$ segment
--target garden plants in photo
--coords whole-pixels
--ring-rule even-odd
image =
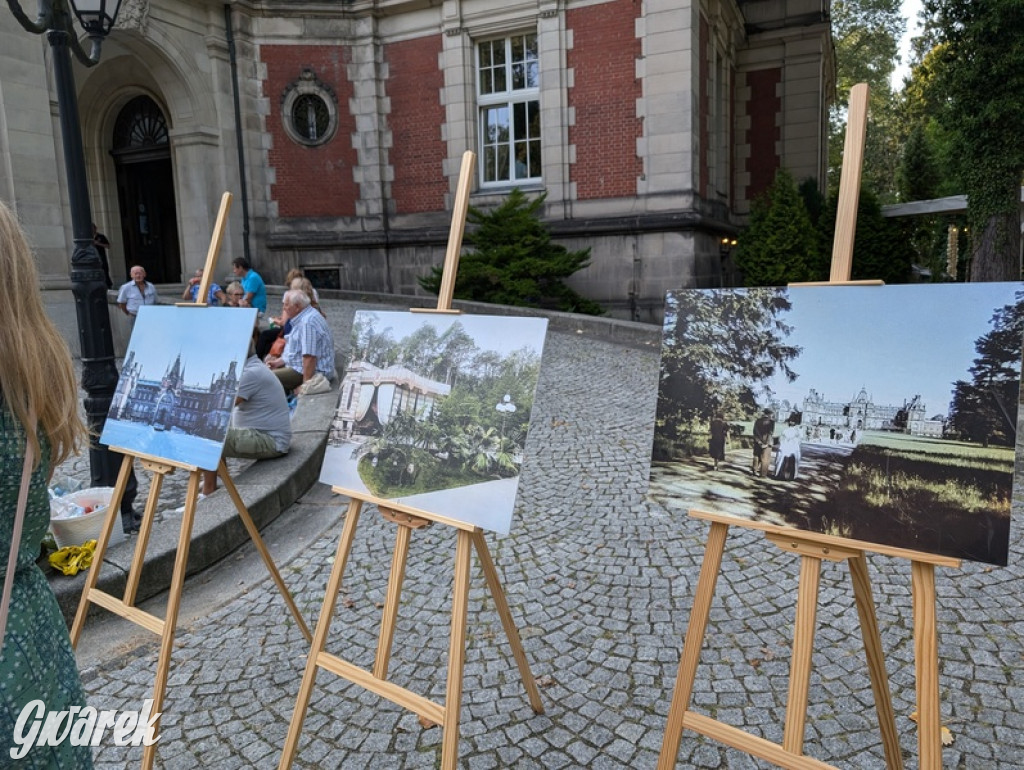
[[[538,375],[547,321],[535,318],[359,311],[354,319],[351,354],[340,389],[339,405],[330,433],[320,480],[343,490],[397,502],[501,532],[509,530]]]

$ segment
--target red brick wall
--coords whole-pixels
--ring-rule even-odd
[[[398,214],[444,210],[444,196],[449,188],[441,166],[445,156],[445,146],[442,140],[441,127],[445,120],[444,108],[440,101],[440,90],[443,85],[443,74],[438,64],[442,45],[442,36],[437,35],[389,44],[383,50],[389,73],[385,89],[392,105],[388,120],[393,139],[389,158],[395,173],[390,192]]]
[[[346,65],[349,59],[349,50],[343,46],[263,45],[260,51],[261,59],[268,70],[263,90],[271,106],[267,124],[272,137],[272,145],[269,151],[269,164],[275,170],[276,180],[271,189],[271,198],[278,203],[279,217],[327,217],[354,216],[358,191],[352,172],[358,158],[350,140],[356,126],[348,107],[353,90],[347,78]],[[330,86],[337,97],[338,127],[332,139],[325,145],[310,147],[298,144],[288,137],[282,123],[281,98],[286,87],[297,79],[304,67],[311,67],[320,81]]]
[[[782,135],[776,121],[781,109],[781,99],[777,94],[777,87],[781,80],[781,68],[771,68],[746,73],[750,93],[747,110],[750,120],[746,141],[750,148],[750,154],[746,161],[746,171],[751,175],[746,191],[746,200],[751,201],[769,188],[781,163],[776,147]]]
[[[640,15],[640,0],[613,0],[609,2],[566,11],[567,25],[573,36],[573,47],[567,51],[567,66],[574,69],[574,87],[568,91],[569,105],[575,109],[575,125],[569,127],[569,142],[576,147],[576,163],[570,168],[570,179],[577,184],[577,196],[579,200],[636,195],[637,178],[643,171],[642,160],[637,156],[636,139],[642,135],[642,120],[636,116],[636,99],[642,95],[641,84],[636,75],[636,62],[641,54],[641,45],[635,34],[635,19]]]

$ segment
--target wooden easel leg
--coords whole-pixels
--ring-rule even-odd
[[[188,556],[201,477],[201,470],[195,470],[190,473],[174,568],[170,586],[154,686],[152,709],[154,713],[161,712],[173,650],[173,646],[182,593],[187,567]],[[152,768],[158,743],[144,746],[142,766],[146,770]],[[147,510],[143,526],[148,526],[152,513],[147,502]],[[154,734],[159,735],[159,717],[154,724]]]
[[[318,657],[324,650],[343,575],[352,544],[363,501],[352,499],[349,504],[333,567],[329,578],[320,614],[314,634],[306,665],[279,765],[279,770],[287,770],[293,763],[316,675]]]
[[[127,580],[123,600],[126,605],[133,606],[140,581],[146,552],[164,478],[164,473],[154,471],[150,484],[149,492],[143,515]]]
[[[934,564],[912,561],[911,568],[913,601],[918,729],[919,767],[923,770],[938,770],[942,765],[942,755],[938,663],[938,652]]]
[[[472,541],[470,532],[460,529],[457,534],[452,610],[451,631],[443,730],[441,766],[442,770],[456,770],[458,754],[459,732],[465,652],[467,615]]]
[[[312,642],[312,635],[302,615],[294,602],[293,598],[277,568],[262,538],[229,474],[225,463],[222,459],[218,468],[218,474],[234,504],[241,520],[267,568],[274,582],[307,642]]]
[[[820,577],[821,559],[813,556],[801,556],[801,564],[795,629],[783,745],[785,751],[798,755],[802,755],[805,730],[807,705]]]
[[[88,572],[70,635],[72,649],[76,648],[85,620],[90,602],[89,595],[96,585],[110,537],[120,517],[120,503],[127,485],[133,462],[132,456],[124,455],[121,467],[102,530],[93,557],[93,566]]]
[[[903,765],[888,679],[866,559],[863,555],[848,560],[865,649],[866,657],[886,760],[888,770],[902,770]]]
[[[373,671],[374,677],[382,680],[387,678],[389,664],[402,587],[404,579],[411,535],[411,528],[397,524],[395,548],[393,555],[385,604],[382,614],[381,625],[375,657]]]
[[[685,714],[689,707],[700,654],[704,639],[716,583],[720,570],[728,526],[715,521],[711,526],[684,643],[658,764],[658,770],[671,770],[676,766],[683,728]]]
[[[491,593],[525,687],[533,711],[538,714],[545,713],[538,688],[534,679],[514,620],[512,616],[496,569],[482,531],[475,530],[472,536],[486,581]]]

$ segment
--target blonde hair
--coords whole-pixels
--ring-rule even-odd
[[[311,282],[306,277],[299,276],[292,279],[288,285],[290,290],[296,290],[304,292],[309,298],[311,304],[316,304],[315,296]]]
[[[304,271],[300,268],[293,268],[286,274],[285,281],[285,285],[290,287],[295,278],[305,278]]]
[[[0,200],[0,291],[6,316],[4,324],[0,324],[0,350],[4,351],[4,364],[0,369],[0,393],[8,407],[22,426],[27,426],[32,412],[36,415],[39,427],[50,443],[52,467],[78,451],[87,434],[79,414],[77,383],[67,345],[45,312],[41,299],[38,275],[31,250],[13,212]],[[26,428],[27,438],[35,450],[38,464],[40,449],[37,434]]]

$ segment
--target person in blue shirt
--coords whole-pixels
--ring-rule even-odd
[[[191,277],[182,295],[182,299],[187,299],[194,303],[196,300],[203,276],[203,269],[196,269],[192,278]],[[208,291],[207,302],[205,303],[209,306],[227,305],[227,297],[222,289],[217,283],[211,282]]]
[[[265,285],[261,276],[252,269],[248,261],[242,257],[236,257],[232,262],[234,274],[238,277],[245,292],[239,304],[240,307],[256,307],[260,313],[266,313],[267,301]]]

